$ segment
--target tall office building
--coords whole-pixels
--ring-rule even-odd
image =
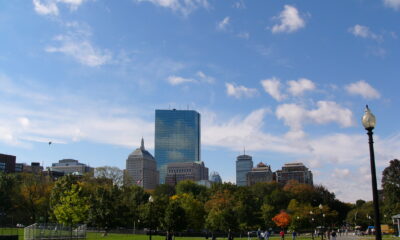
[[[211,182],[218,183],[222,183],[222,179],[219,174],[218,172],[213,172],[211,173],[209,178]]]
[[[247,173],[251,171],[253,167],[253,164],[252,157],[248,155],[244,154],[238,156],[236,162],[236,185],[239,186],[246,186],[247,184]]]
[[[156,162],[152,155],[146,150],[145,150],[143,137],[142,139],[140,148],[138,148],[128,156],[128,158],[126,161],[126,169],[130,177],[133,184],[143,187],[145,189],[155,189],[158,184],[159,180],[159,174],[156,168]]]
[[[311,171],[302,163],[286,163],[282,168],[282,170],[280,170],[276,171],[276,179],[278,183],[286,184],[287,182],[291,180],[295,180],[300,183],[308,184],[313,185],[313,176]]]
[[[178,110],[175,109],[171,110],[155,110],[155,157],[160,175],[160,183],[164,183],[167,172],[167,167],[168,163],[179,162],[201,162],[200,153],[200,115],[198,112],[191,110]]]

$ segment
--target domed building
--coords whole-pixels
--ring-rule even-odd
[[[155,189],[159,182],[159,173],[157,170],[156,162],[153,156],[146,150],[145,150],[143,137],[142,139],[140,148],[138,148],[128,156],[128,158],[126,161],[126,169],[132,183],[135,185],[143,187],[145,189]]]
[[[222,179],[219,174],[218,172],[213,172],[210,174],[210,178],[209,178],[211,182],[218,183],[222,183]]]

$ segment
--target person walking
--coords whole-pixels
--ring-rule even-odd
[[[265,240],[269,240],[270,234],[268,230],[267,229],[264,233],[264,238]]]
[[[282,229],[280,233],[281,239],[282,240],[286,239],[285,238],[285,234],[283,230]]]
[[[296,240],[296,238],[297,234],[295,230],[293,230],[292,235],[292,240]]]
[[[333,230],[331,234],[331,240],[336,240],[336,237],[337,235],[335,230]]]

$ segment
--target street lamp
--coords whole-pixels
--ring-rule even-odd
[[[313,212],[311,209],[309,213],[310,215],[311,219],[311,223],[312,233],[311,231],[312,240],[314,240],[314,223]]]
[[[150,214],[152,214],[152,205],[154,200],[151,195],[148,200],[149,204],[150,204],[149,206]],[[149,235],[149,240],[153,239],[152,238],[152,221],[153,220],[149,219],[150,220],[149,223],[150,221],[149,232],[150,230]],[[148,216],[151,218],[154,216]]]
[[[382,240],[381,229],[380,217],[379,204],[376,175],[375,160],[373,142],[373,134],[372,130],[373,130],[376,124],[376,119],[374,115],[373,115],[368,107],[368,105],[366,105],[365,113],[363,117],[362,118],[362,123],[367,132],[369,139],[370,162],[371,168],[372,191],[373,193],[374,214],[375,228],[375,239],[378,240]]]
[[[325,230],[324,224],[325,226],[325,214],[323,214],[323,205],[321,204],[319,204],[318,208],[320,209],[323,219],[322,218],[323,222],[322,220],[322,226],[320,226],[321,228],[320,227],[321,231],[321,240],[325,239],[324,238]]]

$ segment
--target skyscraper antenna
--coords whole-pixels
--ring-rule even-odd
[[[244,147],[244,156],[245,154],[245,145]]]

